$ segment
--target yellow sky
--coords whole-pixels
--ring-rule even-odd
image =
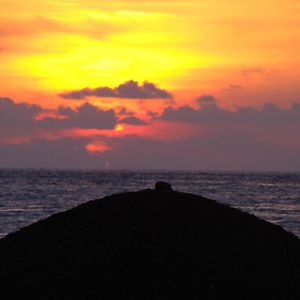
[[[300,1],[283,0],[271,1],[243,1],[239,0],[217,1],[150,1],[124,1],[68,0],[62,1],[40,0],[0,0],[0,49],[1,79],[0,94],[4,96],[13,96],[35,102],[40,94],[55,95],[62,91],[87,87],[108,86],[112,87],[131,79],[142,81],[147,80],[182,96],[181,100],[203,93],[211,93],[232,99],[232,103],[238,103],[238,95],[250,101],[252,96],[259,102],[278,97],[278,91],[289,90],[291,100],[297,93],[300,61],[298,56],[300,52]],[[51,101],[44,96],[39,98],[46,106]]]

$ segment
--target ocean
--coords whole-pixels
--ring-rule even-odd
[[[1,169],[0,174],[0,238],[36,221],[47,217],[54,213],[66,210],[84,202],[116,193],[139,190],[147,188],[154,188],[155,182],[160,181],[166,181],[172,184],[174,190],[198,194],[210,198],[255,215],[272,223],[280,225],[300,238],[300,173],[248,172],[209,172],[187,171],[130,171],[122,170],[118,171],[56,170],[31,170]]]

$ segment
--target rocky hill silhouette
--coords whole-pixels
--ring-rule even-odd
[[[300,299],[300,240],[280,227],[259,219],[254,216],[200,196],[172,191],[167,185],[158,185],[156,191],[151,189],[114,195],[89,202],[67,211],[52,216],[29,226],[0,240],[0,269],[1,299],[221,299]]]

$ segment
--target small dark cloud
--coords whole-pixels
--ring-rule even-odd
[[[149,111],[147,112],[147,116],[151,118],[152,119],[156,119],[160,116],[159,115],[157,112]]]
[[[155,99],[159,98],[164,99],[171,99],[172,95],[165,90],[159,88],[154,84],[146,81],[141,85],[136,81],[131,80],[124,83],[114,88],[106,87],[99,87],[94,89],[90,88],[86,88],[79,90],[70,91],[60,94],[61,97],[65,99],[75,99],[80,100],[90,96],[102,98],[116,98],[139,99]]]
[[[125,118],[119,121],[119,123],[133,125],[137,126],[141,126],[148,125],[148,123],[143,120],[140,119],[136,117],[129,117]]]
[[[170,99],[165,99],[164,101],[164,105],[172,105],[176,104],[176,101],[172,98],[168,98]]]
[[[74,128],[74,127],[86,129],[113,129],[117,123],[117,119],[114,110],[103,110],[96,107],[88,103],[86,103],[74,110],[68,107],[59,107],[59,113],[66,117],[62,119],[48,117],[39,122],[43,126],[49,128],[63,129],[66,128]]]
[[[118,115],[127,116],[127,117],[132,116],[134,116],[134,113],[133,112],[128,110],[128,109],[124,107],[120,107],[118,110]]]
[[[244,77],[248,78],[253,75],[261,74],[265,74],[266,73],[264,69],[260,68],[248,68],[250,69],[245,69],[241,70],[241,75]]]
[[[231,84],[233,85],[229,85],[228,89],[232,91],[241,90],[243,89],[243,87],[239,85]]]
[[[276,75],[277,71],[275,70],[268,70],[261,68],[250,68],[248,69],[244,69],[240,71],[240,73],[244,79],[249,80],[253,79],[254,78],[258,78],[263,79],[267,81],[269,80]]]
[[[74,110],[69,107],[63,106],[59,106],[58,109],[58,113],[62,116],[70,116],[74,114]]]
[[[210,95],[203,95],[199,97],[196,100],[198,104],[202,107],[213,106],[217,105],[217,100],[214,96]]]

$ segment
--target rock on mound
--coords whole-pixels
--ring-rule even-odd
[[[300,299],[300,241],[293,235],[274,225],[261,220],[256,217],[199,196],[163,190],[151,190],[115,195],[86,203],[68,211],[54,215],[45,220],[36,223],[0,240],[0,278],[2,299],[219,299]]]

